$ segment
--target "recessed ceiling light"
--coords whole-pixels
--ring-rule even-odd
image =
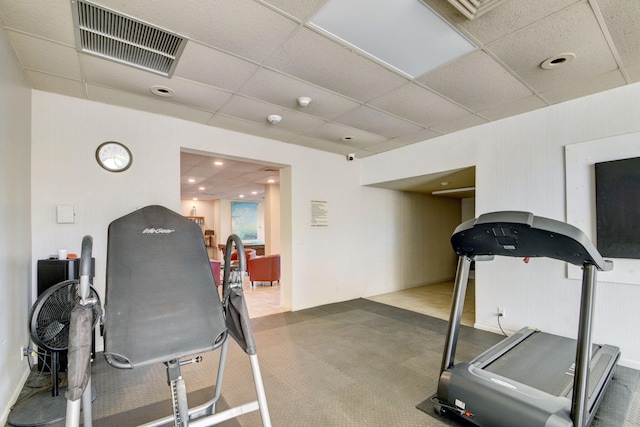
[[[223,162],[221,161],[214,161],[214,165],[217,166],[222,166],[223,164]]]
[[[256,191],[252,191],[251,193],[252,195],[256,195],[259,193]]]
[[[158,96],[162,97],[166,97],[170,98],[175,96],[175,92],[170,88],[164,86],[160,86],[158,85],[156,86],[152,86],[150,89],[151,93]]]
[[[201,187],[203,186],[199,187],[199,190],[203,191],[204,189],[205,191],[205,187]]]
[[[444,181],[440,183],[442,186],[446,186],[450,184],[448,183],[450,182]]]
[[[347,142],[352,141],[356,138],[352,136],[344,136],[339,139],[343,142]]]
[[[540,64],[541,68],[547,70],[551,70],[559,67],[565,65],[575,59],[575,54],[571,53],[565,53],[563,54],[555,55],[547,59]]]
[[[196,197],[195,197],[191,200],[196,201],[199,199]]]
[[[188,181],[190,183],[195,183],[195,179],[191,178],[189,178]]]
[[[240,194],[239,197],[240,198],[244,198],[245,197],[244,194]]]
[[[273,183],[276,181],[274,179],[270,179],[269,178],[268,183]]]

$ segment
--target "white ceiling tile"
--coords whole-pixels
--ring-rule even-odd
[[[508,0],[497,7],[478,18],[473,20],[465,20],[460,23],[460,27],[472,34],[474,37],[484,43],[489,43],[547,17],[575,3],[583,2],[583,0]]]
[[[461,119],[455,120],[451,122],[445,123],[430,128],[434,131],[439,132],[445,134],[451,133],[479,125],[487,123],[488,121],[476,115],[470,115]]]
[[[27,0],[0,0],[0,20],[6,27],[65,44],[69,46],[75,46],[75,40],[71,7],[70,1],[61,0],[55,1]]]
[[[307,135],[315,138],[319,138],[328,141],[353,147],[362,147],[380,143],[388,139],[387,138],[358,129],[343,125],[334,123],[327,123],[307,133]],[[346,141],[340,141],[344,137],[350,137],[350,140]]]
[[[275,105],[329,119],[357,107],[361,104],[354,101],[297,79],[264,68],[259,71],[243,86],[239,92],[253,98],[259,99]],[[313,99],[308,107],[300,107],[296,101],[299,96],[306,96]]]
[[[235,91],[253,74],[258,70],[258,66],[254,64],[233,56],[205,46],[192,41],[188,41],[176,68],[174,76],[196,81],[219,88],[227,90]]]
[[[534,24],[486,46],[536,91],[541,92],[560,87],[573,80],[584,80],[616,69],[617,65],[599,26],[588,3],[582,3],[564,10],[543,21]],[[576,58],[562,66],[551,70],[543,70],[539,65],[548,58],[562,53],[574,53]]]
[[[268,4],[287,14],[292,16],[299,20],[304,20],[308,18],[318,10],[327,0],[306,0],[302,1],[298,0],[259,0],[260,3]]]
[[[356,128],[363,129],[369,132],[382,135],[388,138],[392,138],[409,133],[412,133],[424,129],[420,126],[373,108],[366,106],[361,106],[338,117],[334,121],[340,123]]]
[[[381,143],[368,146],[361,150],[356,152],[358,158],[363,157],[365,152],[369,155],[380,153],[402,147],[409,144],[396,138]]]
[[[152,98],[100,86],[88,84],[87,87],[88,99],[94,101],[126,107],[166,116],[171,116],[190,121],[205,124],[210,120],[212,113],[192,108],[169,102],[160,102]]]
[[[259,123],[282,128],[289,131],[299,133],[308,131],[322,125],[325,121],[309,115],[290,110],[285,110],[277,106],[254,99],[236,95],[218,112],[225,115],[233,116]],[[282,121],[275,125],[268,124],[267,117],[272,114],[276,114],[282,116]]]
[[[309,135],[300,135],[287,142],[293,144],[336,154],[346,155],[358,150],[358,148],[340,143],[338,143],[321,138],[317,138]]]
[[[624,70],[629,77],[631,83],[640,82],[640,63],[629,67],[626,67]]]
[[[71,79],[80,80],[81,76],[79,64],[78,54],[75,48],[63,45],[36,37],[13,31],[7,31],[7,35],[12,44],[17,55],[23,67],[30,70],[36,71],[40,71]]]
[[[479,111],[478,114],[491,120],[497,120],[535,110],[541,108],[546,107],[548,104],[536,96],[532,96],[521,99],[494,107]]]
[[[33,88],[133,108],[335,153],[355,152],[362,157],[490,121],[500,119],[640,80],[640,3],[636,0],[509,0],[474,21],[467,20],[445,0],[422,0],[481,45],[483,50],[450,63],[414,82],[338,41],[326,37],[308,27],[308,21],[325,4],[325,0],[190,0],[186,3],[167,0],[99,0],[102,6],[190,38],[172,80],[130,67],[76,53],[70,0],[0,0],[0,23]],[[568,52],[578,55],[574,61],[550,71],[540,70],[540,62],[553,55]],[[149,87],[159,84],[173,89],[177,95],[169,99],[150,95]],[[266,122],[266,115],[276,112],[283,116],[283,122],[276,127]],[[306,109],[295,104],[297,96],[311,96],[312,102]],[[354,136],[350,143],[339,142],[342,136]],[[226,107],[225,114],[216,113]]]
[[[633,0],[598,0],[597,4],[605,21],[607,28],[612,38],[616,48],[621,58],[623,66],[627,66],[640,64],[640,2]]]
[[[34,89],[45,91],[78,98],[85,98],[85,86],[80,80],[74,80],[43,73],[27,70],[26,72],[27,78],[32,85]]]
[[[570,84],[565,85],[556,89],[540,93],[541,97],[551,104],[554,104],[585,96],[606,90],[612,89],[626,84],[625,80],[621,72],[617,70],[609,72],[588,80],[575,81]]]
[[[437,132],[432,129],[424,129],[417,132],[412,133],[400,136],[391,140],[401,144],[406,145],[409,143],[414,143],[434,138],[442,135],[442,133]]]
[[[407,79],[383,67],[343,46],[316,33],[306,28],[302,28],[289,38],[276,53],[265,62],[266,66],[280,70],[288,74],[360,101],[366,101],[401,85],[407,82]]]
[[[223,115],[221,114],[216,114],[208,123],[209,125],[248,134],[272,139],[282,141],[287,141],[298,135],[298,133],[292,132],[280,127],[274,126],[266,122],[262,124],[247,120]]]
[[[406,118],[414,122],[425,126],[429,126],[454,119],[466,116],[470,113],[463,108],[433,92],[422,87],[414,83],[409,83],[370,101],[369,104],[400,117]]]
[[[151,93],[150,89],[154,86],[162,86],[170,88],[175,92],[175,96],[170,98],[158,98],[162,101],[181,104],[195,108],[215,112],[232,96],[231,92],[226,92],[219,89],[175,77],[171,79],[101,58],[88,55],[81,56],[86,81],[89,83],[138,94],[138,95],[154,99],[159,97]]]
[[[124,0],[102,0],[100,4],[139,19],[143,19],[149,23],[177,33],[207,45],[216,47],[253,61],[261,62],[283,42],[298,24],[290,19],[263,5],[252,0],[214,1],[206,0],[193,0],[187,3],[175,1],[139,0],[134,1]]]
[[[418,82],[427,86],[446,97],[475,112],[532,96],[532,92],[524,85],[486,53],[482,51],[475,51],[455,61],[445,65],[417,79]]]

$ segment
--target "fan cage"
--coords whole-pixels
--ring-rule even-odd
[[[71,311],[80,299],[78,291],[79,280],[68,280],[59,283],[48,289],[39,296],[32,308],[30,329],[32,339],[38,347],[48,351],[62,351],[67,350],[68,346]],[[97,299],[96,305],[100,304],[96,290],[91,286],[89,297]],[[97,314],[94,309],[94,325],[97,321]]]

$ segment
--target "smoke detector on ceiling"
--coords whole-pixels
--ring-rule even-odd
[[[272,114],[267,117],[268,122],[274,125],[275,125],[281,122],[282,118],[280,115]]]

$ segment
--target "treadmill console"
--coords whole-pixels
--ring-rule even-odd
[[[591,242],[583,232],[577,228],[563,222],[541,217],[535,217],[532,213],[515,211],[506,211],[485,214],[464,223],[457,227],[452,236],[451,241],[454,251],[459,255],[463,255],[473,258],[477,256],[494,255],[517,257],[548,257],[564,261],[581,266],[590,263],[600,270],[612,270],[612,262],[604,260]]]

